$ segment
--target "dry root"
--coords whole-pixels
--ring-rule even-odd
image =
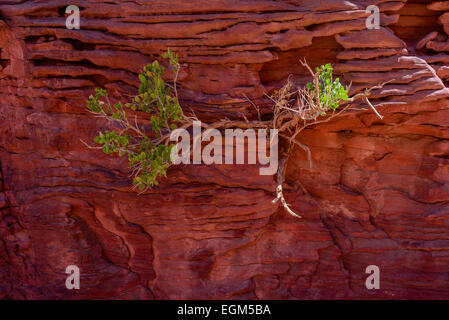
[[[285,199],[283,195],[283,183],[285,171],[285,165],[287,158],[283,157],[280,162],[278,171],[277,176],[277,182],[278,184],[276,189],[276,193],[277,197],[273,200],[273,204],[279,201],[288,213],[293,216],[297,218],[302,218],[302,217],[291,210]]]
[[[310,168],[314,168],[310,148],[300,142],[296,138],[301,132],[308,127],[329,121],[347,111],[355,101],[360,100],[368,104],[379,118],[383,118],[371,103],[368,98],[372,90],[379,89],[392,80],[366,90],[344,101],[338,110],[332,108],[326,103],[321,103],[319,97],[319,72],[313,72],[305,60],[300,62],[307,68],[313,78],[314,90],[310,90],[306,88],[295,88],[289,76],[287,82],[275,95],[270,97],[274,104],[273,115],[272,128],[279,130],[279,137],[287,143],[287,150],[280,161],[277,177],[276,199],[273,200],[274,203],[279,201],[283,208],[291,215],[298,218],[302,217],[294,212],[286,201],[283,194],[283,185],[288,157],[291,152],[295,144],[307,153]],[[326,100],[329,101],[329,93]],[[325,112],[326,116],[320,116]]]

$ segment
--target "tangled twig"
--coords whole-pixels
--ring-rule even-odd
[[[305,88],[295,88],[289,76],[286,83],[274,96],[269,98],[274,102],[272,128],[279,129],[279,137],[283,139],[287,145],[287,151],[283,153],[278,169],[277,178],[276,197],[273,202],[279,201],[283,208],[292,216],[299,218],[301,216],[294,212],[286,201],[283,194],[283,185],[288,158],[294,145],[298,146],[306,152],[310,168],[313,168],[313,162],[310,148],[300,142],[296,139],[299,134],[308,127],[329,121],[347,111],[354,102],[358,100],[365,101],[380,119],[384,119],[371,103],[368,98],[372,90],[379,89],[393,80],[383,83],[379,85],[365,90],[343,101],[340,109],[330,108],[333,102],[330,98],[330,94],[334,88],[330,87],[324,87],[324,103],[320,98],[323,94],[320,90],[320,82],[319,84],[320,71],[315,72],[311,69],[306,60],[300,62],[309,72],[312,77],[313,89]],[[346,89],[349,91],[350,86]]]

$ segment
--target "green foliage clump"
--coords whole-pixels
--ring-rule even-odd
[[[334,110],[339,107],[341,102],[348,99],[348,89],[343,86],[340,82],[339,78],[333,79],[333,68],[331,64],[327,64],[316,68],[317,75],[316,80],[315,78],[316,83],[311,82],[307,83],[306,87],[309,91],[310,95],[314,98],[318,100],[322,110],[321,115],[325,115],[327,110]],[[318,99],[317,99],[316,88],[318,85]]]
[[[174,86],[168,85],[162,78],[165,68],[156,61],[147,65],[139,76],[140,83],[139,92],[130,102],[123,105],[121,102],[111,104],[106,91],[102,89],[95,89],[95,95],[91,95],[87,103],[87,107],[91,112],[116,124],[119,129],[99,132],[94,141],[102,146],[101,148],[105,154],[112,154],[116,153],[120,156],[128,155],[129,166],[133,169],[133,185],[142,191],[158,184],[158,177],[165,176],[167,170],[171,163],[170,158],[171,151],[174,145],[167,142],[170,133],[177,128],[177,124],[185,118],[178,100],[176,89],[176,80],[180,67],[177,56],[169,50],[162,56],[168,60],[176,74]],[[149,113],[150,125],[140,125],[136,115],[140,112]],[[132,109],[134,115],[130,114]]]

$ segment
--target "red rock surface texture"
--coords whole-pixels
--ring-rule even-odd
[[[303,0],[229,0],[79,1],[81,30],[66,29],[65,2],[0,0],[0,299],[224,299],[449,299],[449,37],[449,1]],[[276,184],[273,176],[259,176],[257,165],[188,165],[173,167],[159,187],[140,196],[131,190],[126,159],[109,157],[96,150],[87,150],[80,140],[90,141],[106,124],[86,112],[86,99],[96,86],[106,88],[116,97],[137,93],[138,74],[146,63],[159,58],[168,46],[178,53],[184,66],[180,79],[182,106],[193,109],[201,120],[206,122],[225,118],[257,117],[246,96],[266,110],[269,104],[263,93],[280,86],[291,73],[296,82],[305,81],[307,74],[298,61],[304,56],[313,67],[332,62],[345,83],[352,82],[353,93],[392,79],[386,86],[373,92],[372,101],[385,118],[381,120],[369,110],[360,110],[305,131],[299,139],[311,148],[315,166],[310,170],[306,155],[299,147],[289,161],[285,187],[287,200],[304,219],[296,219],[273,203]],[[81,290],[67,290],[65,268],[74,264],[81,270]],[[380,290],[366,290],[366,266],[380,266]],[[369,4],[380,7],[380,29],[368,30],[365,23]]]

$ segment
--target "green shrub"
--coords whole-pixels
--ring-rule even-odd
[[[333,69],[330,63],[316,68],[316,71],[318,75],[317,79],[319,92],[318,96],[318,100],[323,110],[322,109],[321,115],[325,115],[327,110],[334,110],[339,107],[341,102],[348,99],[348,90],[340,82],[339,78],[333,79]],[[316,83],[309,82],[306,86],[311,96],[316,99]]]
[[[103,117],[119,125],[120,130],[99,132],[94,141],[102,146],[101,148],[105,154],[116,154],[128,157],[129,165],[133,170],[133,185],[141,190],[151,187],[158,184],[157,178],[165,176],[170,163],[170,155],[173,145],[165,143],[172,130],[177,129],[177,124],[183,121],[184,116],[178,100],[176,89],[176,83],[171,88],[162,78],[165,68],[155,60],[152,64],[148,64],[139,76],[140,83],[139,92],[130,102],[123,105],[121,102],[112,105],[109,100],[107,92],[102,89],[95,89],[95,95],[90,96],[86,106],[90,111],[98,116]],[[146,127],[138,124],[136,114],[132,120],[129,110],[143,112],[149,114],[150,126]],[[163,57],[168,59],[177,76],[180,68],[177,55],[169,51]]]

